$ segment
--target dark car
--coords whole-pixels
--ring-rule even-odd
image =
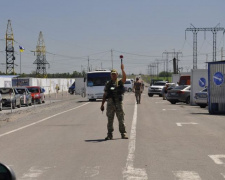
[[[68,93],[73,94],[74,94],[75,90],[75,82],[69,87],[68,92]]]
[[[2,111],[2,97],[0,93],[0,111]]]
[[[186,104],[190,104],[190,96],[191,86],[184,85],[182,86],[177,86],[170,90],[168,90],[166,99],[172,104],[176,104],[178,102],[185,102]]]
[[[195,98],[194,96],[195,102],[196,104],[202,108],[206,108],[204,107],[208,106],[208,97],[207,88],[205,88],[199,92],[195,93]]]
[[[32,102],[38,102],[38,104],[45,103],[45,96],[44,94],[45,90],[39,86],[27,86],[28,91],[31,93],[32,98]]]
[[[31,94],[26,87],[15,87],[15,88],[20,96],[20,99],[21,105],[30,106],[32,105],[32,98]]]

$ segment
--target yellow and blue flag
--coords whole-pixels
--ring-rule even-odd
[[[19,45],[20,52],[22,52],[26,49],[24,47],[20,46]]]

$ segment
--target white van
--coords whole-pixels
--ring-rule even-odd
[[[125,81],[124,86],[126,90],[126,91],[131,92],[133,88],[133,84],[131,80],[132,79],[126,79],[126,83]]]

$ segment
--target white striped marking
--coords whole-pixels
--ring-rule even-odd
[[[38,121],[34,123],[32,123],[30,124],[16,129],[0,135],[0,139],[2,137],[10,134],[21,130],[29,127],[40,123],[52,118],[65,113],[79,108],[88,104],[90,104],[88,103],[90,102],[86,103],[80,106],[67,110],[56,114],[43,119]]]
[[[43,167],[45,168],[41,167],[41,169],[38,169],[40,168],[33,166],[35,167],[31,167],[28,171],[28,173],[24,173],[21,179],[25,180],[29,180],[33,178],[35,178],[35,179],[40,176],[48,169],[50,169],[50,167]]]
[[[126,166],[123,171],[123,179],[128,180],[134,179],[137,180],[147,180],[148,178],[147,174],[145,169],[142,169],[134,168],[135,150],[136,137],[136,133],[137,115],[137,105],[135,102],[134,111],[132,125],[131,130],[129,142],[128,149],[128,153]]]
[[[193,171],[177,171],[173,172],[177,180],[201,180],[201,179],[198,173],[197,173]]]
[[[181,127],[183,125],[195,125],[199,123],[191,122],[186,122],[188,123],[184,122],[179,122],[181,123],[176,123],[178,127],[179,125]]]
[[[90,178],[98,175],[99,173],[100,166],[96,166],[94,167],[86,167],[85,170],[85,177],[86,177]]]
[[[164,111],[173,111],[178,109],[161,109]]]
[[[225,180],[225,173],[221,173],[221,174]]]
[[[209,155],[209,156],[216,164],[221,165],[225,164],[221,159],[225,159],[225,155]]]

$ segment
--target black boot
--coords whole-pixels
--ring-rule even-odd
[[[112,134],[108,134],[106,138],[104,139],[107,140],[112,140],[113,139],[113,135]]]
[[[124,139],[128,139],[128,136],[125,134],[121,134],[121,138]]]

